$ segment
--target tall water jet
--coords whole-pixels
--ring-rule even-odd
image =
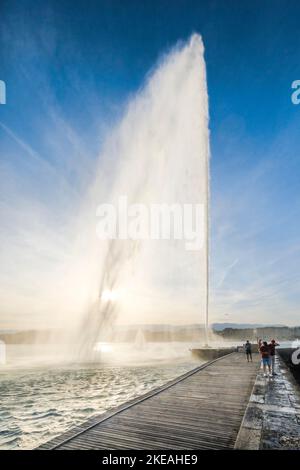
[[[34,246],[24,243],[32,234],[32,225],[24,219],[16,217],[12,227],[20,226],[27,237],[13,246],[14,237],[10,239],[10,261],[19,260],[18,277],[30,282],[25,305],[19,288],[10,289],[14,284],[13,277],[1,293],[5,305],[14,305],[14,316],[21,319],[25,309],[40,320],[39,327],[44,324],[64,332],[64,339],[83,360],[93,359],[96,342],[116,340],[122,332],[132,325],[204,325],[208,326],[208,172],[209,150],[208,105],[204,51],[201,37],[196,34],[186,43],[181,43],[163,57],[147,79],[145,84],[129,102],[121,122],[109,132],[98,159],[89,189],[67,221],[65,229],[58,234],[56,225],[44,220],[40,227],[35,223]],[[99,239],[96,229],[99,219],[96,215],[100,204],[107,204],[116,207],[125,196],[128,206],[139,204],[148,207],[155,205],[180,206],[202,204],[205,209],[204,244],[201,249],[191,250],[186,249],[187,240],[178,238],[160,240],[120,239]],[[27,262],[34,247],[34,264]],[[10,274],[7,268],[5,275],[7,280]],[[70,201],[74,194],[70,191]],[[18,257],[21,250],[23,258]],[[21,197],[26,201],[26,194]]]
[[[193,35],[189,43],[175,48],[159,65],[149,78],[145,86],[131,101],[122,122],[112,133],[105,147],[104,154],[110,165],[114,165],[111,189],[100,195],[99,189],[103,183],[103,175],[101,170],[92,191],[93,208],[97,202],[109,202],[116,206],[121,196],[126,195],[129,204],[142,204],[148,206],[152,204],[203,204],[205,208],[204,246],[198,251],[187,251],[182,240],[115,240],[96,242],[103,251],[98,275],[99,283],[95,288],[93,307],[86,312],[80,331],[85,351],[91,351],[91,346],[116,323],[128,324],[137,323],[201,323],[205,325],[206,344],[208,340],[208,249],[209,151],[208,110],[205,67],[202,41],[198,35]],[[119,299],[103,298],[103,292],[119,292]]]

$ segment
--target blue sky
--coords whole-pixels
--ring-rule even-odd
[[[299,210],[300,140],[300,107],[291,103],[291,83],[300,77],[300,5],[298,1],[268,0],[239,2],[235,1],[146,0],[74,1],[2,0],[0,7],[0,79],[5,80],[7,88],[7,104],[0,107],[1,195],[4,199],[8,184],[31,186],[36,198],[53,201],[52,187],[55,176],[47,182],[29,160],[39,159],[39,168],[55,167],[56,174],[63,175],[61,189],[65,183],[84,184],[84,180],[70,164],[80,155],[85,155],[87,178],[101,146],[101,138],[120,116],[127,101],[139,88],[160,57],[179,41],[187,39],[195,30],[202,35],[205,47],[210,111],[211,149],[212,242],[211,249],[212,318],[219,321],[261,322],[299,324],[300,276]],[[57,158],[53,136],[57,136],[61,148],[70,158],[62,161]],[[18,180],[13,183],[5,176],[13,172],[18,174]],[[59,199],[54,203],[64,203]]]

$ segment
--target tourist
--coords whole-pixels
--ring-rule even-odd
[[[247,340],[244,346],[245,351],[247,359],[247,363],[248,362],[251,360],[252,363],[252,356],[251,343]]]
[[[267,342],[266,341],[262,342],[262,340],[259,340],[258,345],[262,360],[263,369],[264,373],[264,377],[267,377],[269,371],[269,376],[271,376],[270,354],[270,350]]]
[[[269,347],[270,359],[270,364],[273,377],[275,374],[276,376],[275,369],[275,356],[276,352],[275,350],[276,346],[279,346],[279,342],[278,344],[274,339],[272,339],[268,346]]]

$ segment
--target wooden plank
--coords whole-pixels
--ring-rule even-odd
[[[224,449],[233,448],[255,379],[259,365],[258,354],[253,354],[254,362],[248,364],[241,353],[234,353],[199,367],[164,386],[104,414],[90,419],[85,423],[42,445],[38,449],[148,449]]]

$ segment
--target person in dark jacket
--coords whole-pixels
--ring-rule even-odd
[[[276,376],[275,369],[275,361],[276,349],[275,351],[276,346],[279,346],[279,342],[278,344],[274,339],[272,339],[268,346],[269,347],[270,359],[270,364],[273,377],[275,374]]]
[[[251,360],[252,363],[252,354],[251,343],[247,340],[244,346],[245,351],[247,360],[248,363]]]

